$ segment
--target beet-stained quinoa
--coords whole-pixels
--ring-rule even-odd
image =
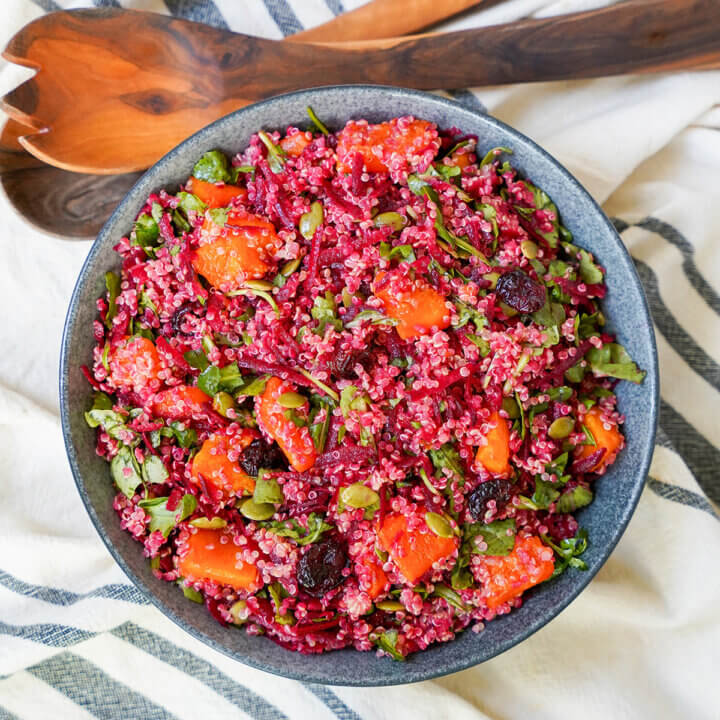
[[[107,294],[98,301],[93,368],[82,368],[97,394],[87,422],[97,429],[97,453],[109,461],[118,492],[113,503],[123,527],[142,543],[157,576],[180,585],[188,598],[204,605],[220,623],[240,625],[304,654],[351,646],[400,658],[519,607],[525,590],[583,562],[587,538],[571,513],[591,502],[593,480],[611,464],[624,444],[613,388],[619,378],[640,383],[644,375],[607,332],[597,302],[605,295],[604,272],[560,223],[556,206],[542,190],[517,176],[503,147],[478,155],[475,138],[406,116],[377,125],[352,120],[338,134],[316,131],[259,132],[231,161],[217,149],[202,155],[185,187],[173,194],[163,190],[149,197],[130,234],[116,245],[123,271],[106,275]]]

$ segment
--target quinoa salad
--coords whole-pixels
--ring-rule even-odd
[[[485,623],[520,606],[527,591],[564,573],[582,571],[588,538],[573,513],[593,501],[593,487],[625,446],[614,388],[619,381],[643,382],[644,374],[607,330],[599,302],[605,296],[605,271],[562,224],[553,199],[513,169],[511,148],[478,148],[476,137],[408,116],[374,124],[355,119],[331,133],[308,107],[310,129],[259,130],[235,156],[213,149],[200,158],[178,191],[161,190],[148,198],[129,234],[116,244],[121,271],[105,273],[106,292],[98,301],[92,367],[81,368],[96,394],[85,419],[97,433],[97,453],[109,462],[119,523],[141,544],[156,576],[179,586],[189,601],[200,603],[224,626],[237,626],[304,654],[350,647],[402,660],[469,627],[479,634]]]

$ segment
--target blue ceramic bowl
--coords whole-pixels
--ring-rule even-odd
[[[630,519],[641,492],[653,449],[658,402],[658,377],[656,347],[648,307],[633,263],[610,222],[586,191],[561,165],[526,137],[493,118],[470,111],[453,102],[426,93],[375,86],[340,86],[296,92],[264,101],[234,113],[199,131],[165,156],[138,181],[103,228],[92,247],[78,279],[68,310],[61,355],[60,392],[63,431],[70,464],[83,502],[107,548],[132,581],[167,616],[198,639],[240,661],[269,672],[309,682],[366,686],[411,683],[458,671],[487,660],[521,642],[560,613],[589,583],[616,545]],[[331,128],[340,128],[350,117],[378,121],[409,114],[477,135],[481,152],[498,145],[513,148],[513,166],[551,195],[578,244],[592,251],[607,270],[608,294],[603,307],[612,328],[647,376],[642,386],[621,382],[618,387],[619,409],[628,417],[624,429],[628,445],[610,471],[596,483],[596,500],[577,515],[581,525],[589,530],[590,545],[584,557],[590,569],[585,572],[570,569],[560,577],[528,593],[522,608],[487,624],[482,633],[465,632],[452,642],[437,645],[400,663],[350,649],[307,657],[284,649],[264,637],[253,637],[238,629],[221,627],[202,606],[187,601],[175,586],[154,577],[138,543],[122,530],[111,504],[115,493],[106,463],[95,454],[95,432],[86,426],[82,414],[91,404],[91,389],[78,368],[91,362],[96,299],[103,291],[103,273],[120,265],[112,247],[127,232],[149,193],[177,185],[188,177],[196,159],[205,151],[218,147],[232,154],[245,146],[257,129],[283,129],[291,124],[307,126],[306,106],[310,104]]]

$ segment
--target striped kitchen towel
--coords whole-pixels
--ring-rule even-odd
[[[720,718],[717,675],[720,664],[720,455],[720,146],[720,72],[447,91],[457,102],[487,111],[527,133],[562,161],[605,207],[633,256],[654,314],[660,357],[662,403],[657,447],[640,505],[622,541],[588,589],[553,622],[519,646],[484,665],[438,680],[402,687],[370,689],[328,688],[281,679],[237,663],[198,643],[147,604],[108,555],[87,518],[67,467],[58,418],[56,375],[62,325],[72,286],[90,244],[61,242],[31,228],[0,198],[0,525],[0,720],[103,718],[150,720],[212,718],[455,718],[615,718]],[[274,39],[324,21],[360,4],[361,0],[97,0],[96,5],[123,6],[173,14]],[[595,0],[487,0],[483,9],[446,24],[448,28],[485,25],[530,15],[552,14],[603,4]],[[0,5],[0,40],[3,44],[17,29],[43,12],[86,4],[60,0],[4,0]],[[7,92],[27,72],[9,65],[0,71],[1,92]]]

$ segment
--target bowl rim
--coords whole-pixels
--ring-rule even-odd
[[[658,355],[653,323],[646,296],[630,255],[617,230],[596,201],[582,185],[561,163],[535,142],[521,132],[492,116],[459,104],[455,101],[429,92],[392,86],[368,84],[341,84],[302,89],[274,96],[233,111],[195,132],[168,152],[138,178],[103,226],[93,242],[83,263],[71,295],[63,328],[59,367],[59,396],[62,434],[66,451],[76,487],[95,529],[112,557],[133,584],[149,602],[169,619],[195,639],[236,661],[275,675],[299,681],[334,686],[352,686],[359,687],[392,686],[433,679],[471,668],[489,660],[518,645],[557,617],[583,592],[604,565],[625,532],[640,499],[655,447],[660,397]],[[451,112],[460,109],[475,116],[492,127],[514,136],[555,167],[574,192],[584,197],[601,219],[614,239],[620,253],[624,255],[642,300],[639,310],[650,331],[652,363],[646,368],[645,382],[649,390],[651,430],[643,455],[633,474],[636,479],[628,502],[622,509],[611,539],[602,549],[595,569],[581,575],[570,593],[551,609],[532,618],[521,631],[498,643],[493,652],[480,659],[470,654],[446,660],[437,670],[420,673],[406,680],[402,678],[367,680],[354,678],[332,679],[301,670],[282,670],[238,653],[188,623],[160,600],[139,576],[134,573],[110,539],[85,490],[85,484],[71,437],[67,391],[69,370],[70,335],[74,326],[76,305],[88,277],[89,266],[105,241],[117,217],[123,214],[127,207],[136,202],[134,192],[148,173],[182,153],[186,144],[212,134],[217,127],[234,122],[235,117],[287,98],[311,96],[339,90],[363,90],[399,93],[444,105]],[[307,656],[296,653],[300,660],[298,668]]]

